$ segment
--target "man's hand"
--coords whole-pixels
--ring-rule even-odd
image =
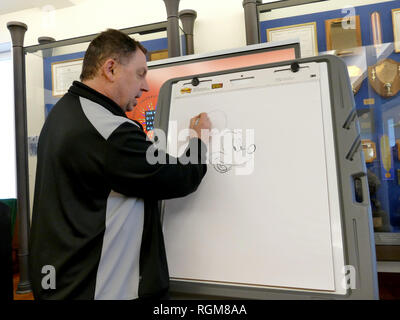
[[[202,113],[195,117],[194,117],[190,120],[191,138],[193,137],[197,137],[201,139],[204,143],[208,144],[209,140],[211,127],[211,123],[207,113]]]

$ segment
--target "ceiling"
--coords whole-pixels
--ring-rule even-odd
[[[0,0],[0,15],[2,15],[13,12],[27,9],[38,8],[44,8],[48,9],[51,5],[55,9],[59,9],[68,7],[73,6],[87,0],[50,0],[52,1],[46,0]]]

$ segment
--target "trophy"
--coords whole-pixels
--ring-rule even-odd
[[[376,158],[376,147],[374,142],[368,139],[364,140],[362,140],[362,147],[364,154],[364,158],[366,163],[370,163],[374,161]]]
[[[390,171],[392,167],[391,154],[391,148],[389,140],[389,138],[387,135],[383,135],[380,140],[381,156],[381,162],[382,162],[385,173],[385,178],[388,179],[392,178],[391,175]]]
[[[388,98],[395,96],[400,90],[400,63],[391,59],[385,59],[372,66],[368,67],[369,82],[374,91],[383,97]]]

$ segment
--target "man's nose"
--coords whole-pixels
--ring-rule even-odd
[[[145,79],[141,89],[142,91],[147,92],[149,91],[149,86],[147,80]]]

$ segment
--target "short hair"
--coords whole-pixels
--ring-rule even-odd
[[[104,62],[110,58],[116,59],[119,63],[124,63],[131,55],[135,53],[138,48],[145,54],[147,54],[147,50],[139,42],[120,31],[113,29],[107,29],[107,30],[99,34],[96,38],[92,40],[85,54],[83,62],[82,71],[80,77],[81,81],[93,79]]]

